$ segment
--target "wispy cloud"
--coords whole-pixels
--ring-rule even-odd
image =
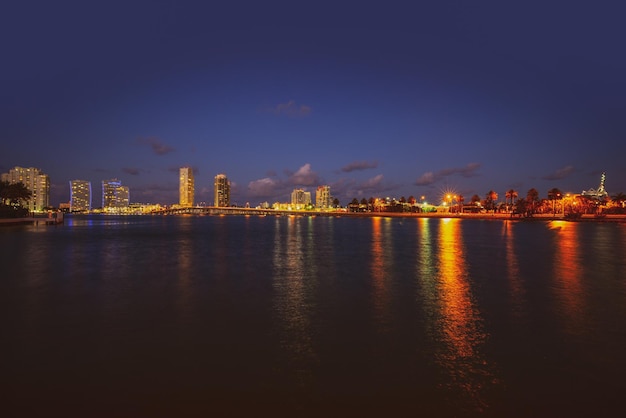
[[[293,189],[297,187],[312,188],[324,183],[323,179],[312,169],[311,164],[307,163],[294,172],[290,170],[284,170],[285,178],[279,178],[272,170],[266,177],[249,182],[247,188],[249,195],[253,197],[283,200],[287,198]]]
[[[378,167],[378,161],[354,161],[341,168],[341,171],[346,173],[376,168]]]
[[[383,174],[379,174],[361,182],[350,179],[342,179],[332,184],[331,189],[333,195],[341,197],[340,202],[343,198],[342,204],[354,198],[358,198],[381,197],[388,192],[397,189],[397,185],[385,181]]]
[[[146,145],[150,146],[155,154],[160,155],[165,155],[175,151],[175,149],[164,143],[159,139],[155,137],[150,137],[146,138],[138,138],[137,141],[142,145]]]
[[[250,196],[260,198],[268,198],[273,197],[277,195],[277,190],[280,186],[280,181],[276,179],[267,177],[260,179],[251,181],[248,185],[248,191]]]
[[[426,172],[419,177],[416,181],[415,184],[419,186],[423,186],[432,184],[445,178],[455,175],[459,175],[463,177],[472,177],[476,175],[477,170],[481,167],[481,163],[471,163],[464,167],[454,168],[445,168],[441,170],[434,172]]]
[[[547,175],[541,177],[541,179],[546,180],[558,180],[563,179],[575,172],[575,170],[574,166],[569,165],[562,168],[558,169],[554,172]]]
[[[269,110],[276,115],[285,115],[289,117],[300,117],[309,115],[312,111],[312,108],[310,106],[303,104],[296,104],[294,100],[290,100],[285,103],[280,103]]]
[[[127,167],[125,167],[121,170],[125,173],[131,175],[139,175],[141,170],[137,168]]]

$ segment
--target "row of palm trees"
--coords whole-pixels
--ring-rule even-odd
[[[559,188],[553,188],[548,191],[547,195],[547,199],[539,199],[539,193],[534,187],[528,190],[525,198],[519,199],[519,192],[513,189],[506,190],[504,205],[499,208],[509,212],[515,212],[530,215],[539,211],[544,212],[551,206],[552,213],[556,214],[557,202],[562,200],[568,197],[569,208],[570,212],[584,212],[586,213],[597,212],[600,207],[613,207],[623,209],[626,201],[626,194],[620,192],[612,196],[608,199],[595,199],[588,196],[580,195],[576,195],[570,198],[570,194],[564,194]],[[483,203],[486,209],[495,211],[498,194],[491,189],[486,195]],[[478,202],[480,198],[476,195],[472,198],[472,202]],[[561,206],[564,213],[565,211],[565,202]]]
[[[570,205],[570,212],[592,213],[597,212],[599,207],[608,206],[623,208],[626,201],[626,194],[618,193],[610,197],[608,201],[593,199],[589,197],[578,195],[571,198],[557,188],[550,189],[547,194],[547,199],[541,199],[537,189],[531,188],[527,192],[525,197],[520,198],[519,192],[514,189],[510,189],[505,192],[505,198],[503,203],[498,203],[499,194],[491,189],[482,200],[479,195],[475,194],[470,198],[470,206],[476,209],[483,208],[488,211],[500,211],[520,214],[530,216],[535,213],[557,212],[557,203],[567,197]],[[377,199],[373,197],[360,199],[353,198],[348,207],[355,210],[377,211],[383,207],[387,210],[406,210],[415,207],[417,200],[413,195],[407,198],[403,196],[398,200]],[[443,198],[452,210],[463,210],[465,199],[464,195],[444,196]]]

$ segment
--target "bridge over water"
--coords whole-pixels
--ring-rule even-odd
[[[230,207],[183,207],[185,208],[166,209],[153,212],[153,214],[174,215],[190,214],[195,215],[245,215],[268,216],[336,216],[343,213],[332,211],[319,211],[315,210],[311,211],[299,210],[286,210],[264,209],[252,208]]]

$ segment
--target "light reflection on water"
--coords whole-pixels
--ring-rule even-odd
[[[280,328],[279,332],[280,344],[285,353],[287,363],[285,372],[293,378],[298,386],[306,386],[311,383],[312,371],[312,363],[316,363],[316,354],[312,345],[311,312],[315,309],[310,300],[310,291],[315,287],[314,278],[305,270],[311,266],[304,263],[309,249],[303,235],[302,218],[288,217],[286,224],[282,218],[276,218],[275,226],[273,262],[274,266],[273,276],[275,297],[274,296],[275,310]]]
[[[586,331],[586,319],[583,290],[581,283],[583,270],[580,261],[578,228],[576,223],[560,221],[554,221],[553,229],[557,232],[553,274],[555,279],[555,290],[561,307],[559,311],[565,324],[565,329],[572,333],[582,333]]]
[[[436,325],[442,342],[441,349],[437,354],[438,363],[448,372],[449,378],[447,385],[452,389],[460,389],[462,396],[468,396],[476,409],[480,410],[487,405],[481,395],[482,388],[486,380],[485,375],[488,371],[485,360],[480,356],[480,348],[488,336],[483,329],[481,317],[472,299],[472,293],[466,268],[463,239],[461,232],[461,221],[457,219],[445,219],[439,224],[438,249],[438,265],[439,273],[438,282],[440,314]]]
[[[377,326],[378,332],[384,333],[389,330],[390,322],[389,311],[390,295],[388,282],[391,270],[393,269],[393,242],[391,238],[391,219],[387,218],[374,217],[372,220],[371,253],[371,273],[373,284],[373,289],[372,300],[374,315],[374,322]]]
[[[469,221],[456,219],[365,219],[293,217],[153,217],[119,220],[103,217],[68,219],[65,226],[0,230],[0,258],[9,271],[0,276],[0,304],[8,313],[0,318],[12,355],[2,371],[12,384],[11,403],[24,406],[35,395],[60,404],[67,393],[75,393],[84,413],[106,398],[109,409],[100,415],[110,416],[130,405],[137,411],[156,410],[168,398],[174,410],[209,404],[220,413],[256,401],[247,413],[278,405],[297,416],[317,406],[321,412],[335,411],[336,405],[353,414],[396,413],[410,407],[431,416],[464,416],[474,413],[526,416],[539,411],[558,417],[620,404],[621,393],[605,384],[621,377],[626,349],[626,227],[621,225],[554,222]]]
[[[520,317],[523,311],[523,307],[526,303],[525,296],[525,291],[518,263],[518,258],[515,246],[515,233],[516,223],[507,220],[507,221],[502,222],[502,232],[503,238],[506,242],[506,256],[508,279],[507,281],[510,287],[510,302],[515,316]]]

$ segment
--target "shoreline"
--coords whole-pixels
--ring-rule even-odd
[[[555,221],[578,222],[603,222],[626,223],[626,214],[609,214],[601,216],[591,215],[584,215],[576,219],[567,219],[563,215],[543,214],[536,214],[531,217],[512,216],[506,213],[435,213],[417,213],[375,212],[337,212],[262,210],[249,209],[237,208],[228,208],[227,213],[212,214],[208,213],[191,214],[187,213],[155,213],[143,215],[112,215],[116,216],[245,216],[272,216],[315,217],[319,216],[330,217],[373,218],[377,217],[386,218],[428,218],[451,219],[496,220],[502,221],[507,220],[521,222],[542,222]],[[0,226],[23,225],[33,224],[52,225],[63,223],[54,218],[32,217],[25,218],[8,218],[0,219]],[[99,216],[112,216],[108,214],[89,214]]]

